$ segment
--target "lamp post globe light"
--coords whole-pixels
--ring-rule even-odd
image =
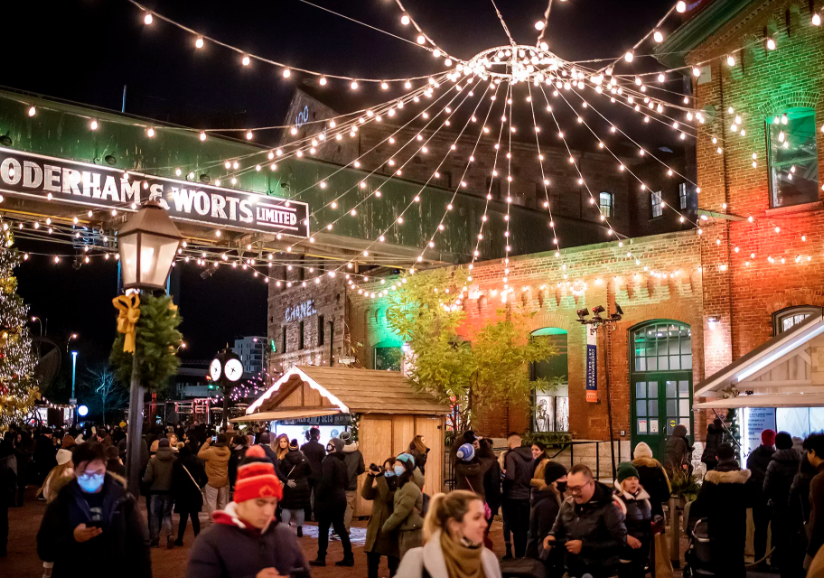
[[[149,201],[121,227],[118,233],[118,245],[124,289],[165,291],[167,279],[170,273],[178,247],[183,238],[165,210],[156,201]],[[140,450],[143,418],[142,411],[144,391],[140,383],[138,350],[134,351],[131,377],[126,465],[129,488],[138,488],[140,480]]]

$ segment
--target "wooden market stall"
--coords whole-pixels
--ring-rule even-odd
[[[267,391],[247,408],[247,415],[230,421],[265,421],[342,414],[357,418],[358,439],[367,469],[370,463],[381,465],[386,458],[405,452],[416,435],[422,435],[431,449],[426,466],[424,491],[431,495],[443,490],[443,478],[445,418],[449,407],[437,402],[433,396],[415,390],[410,382],[400,373],[340,367],[295,366],[288,371]],[[360,487],[366,478],[365,474],[359,477],[359,488],[355,516],[365,516],[371,513],[371,503],[360,498]]]

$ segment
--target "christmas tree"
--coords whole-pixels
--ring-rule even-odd
[[[18,250],[12,247],[13,239],[9,230],[4,223],[2,240],[4,244],[0,248],[0,431],[11,423],[23,421],[32,411],[35,401],[40,398],[35,372],[36,358],[33,350],[31,337],[26,323],[28,318],[28,307],[16,292],[17,280],[13,274],[13,269],[21,262]]]

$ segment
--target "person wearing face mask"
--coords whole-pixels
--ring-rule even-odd
[[[327,445],[327,454],[321,465],[321,477],[318,485],[314,511],[318,521],[318,550],[317,559],[309,562],[313,566],[325,566],[329,538],[328,534],[331,526],[340,538],[344,552],[344,558],[334,564],[338,566],[354,566],[354,559],[349,536],[344,524],[344,518],[346,507],[346,489],[348,485],[349,479],[345,461],[344,442],[338,438],[333,438]]]
[[[563,554],[555,548],[551,551],[543,549],[543,541],[552,529],[565,496],[567,481],[567,470],[562,464],[549,460],[543,467],[544,472],[543,487],[533,490],[533,505],[531,510],[526,557],[544,561],[547,576],[553,578],[563,576]]]
[[[415,466],[414,457],[409,454],[400,454],[396,460],[394,466],[394,472],[398,480],[394,500],[394,509],[392,514],[381,527],[383,532],[392,532],[397,530],[399,551],[401,560],[410,549],[420,546],[422,541],[423,518],[421,514],[423,505],[422,480],[414,473],[419,471]]]
[[[96,443],[85,443],[75,449],[72,456],[76,479],[67,484],[47,507],[37,537],[37,549],[40,559],[54,564],[52,578],[85,577],[94,568],[117,568],[118,577],[151,578],[151,559],[146,521],[141,514],[134,497],[106,473],[106,461],[103,447]]]
[[[212,513],[213,525],[198,536],[190,554],[186,578],[309,578],[310,572],[295,535],[288,526],[277,522],[275,515],[278,503],[282,496],[283,487],[275,473],[273,465],[259,445],[247,449],[246,457],[238,468],[234,499],[225,509]]]
[[[648,560],[648,554],[650,550],[652,516],[649,495],[640,484],[638,472],[631,462],[622,462],[617,469],[616,494],[619,504],[623,506],[627,536],[627,543],[620,555],[619,578],[643,578]]]
[[[397,479],[394,474],[395,458],[389,458],[384,463],[382,468],[372,463],[367,472],[367,478],[361,489],[361,495],[364,499],[372,501],[372,512],[367,528],[367,533],[364,547],[367,557],[367,564],[368,578],[378,578],[381,555],[387,557],[390,578],[395,576],[400,560],[397,532],[383,532],[382,527],[385,522],[393,513],[395,492],[397,483]]]
[[[483,545],[486,526],[484,502],[473,492],[457,490],[447,494],[439,493],[432,497],[423,530],[425,545],[410,550],[403,558],[396,578],[501,578],[501,572],[496,555]]]

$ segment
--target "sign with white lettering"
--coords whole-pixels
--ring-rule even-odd
[[[287,307],[285,311],[285,321],[289,322],[302,319],[317,314],[314,304],[314,300],[311,299],[294,306]]]
[[[598,402],[597,387],[597,347],[596,334],[586,327],[587,335],[586,360],[586,378],[585,382],[586,396],[586,401],[592,403]]]
[[[309,121],[309,112],[308,105],[305,105],[303,109],[299,111],[296,117],[295,126],[299,129],[305,124]]]
[[[177,220],[270,233],[277,233],[308,238],[310,234],[308,223],[308,204],[255,193],[160,177],[18,151],[0,147],[0,191],[14,195],[107,209],[129,210],[132,203],[140,204],[148,200],[158,200],[169,212],[170,217]]]

